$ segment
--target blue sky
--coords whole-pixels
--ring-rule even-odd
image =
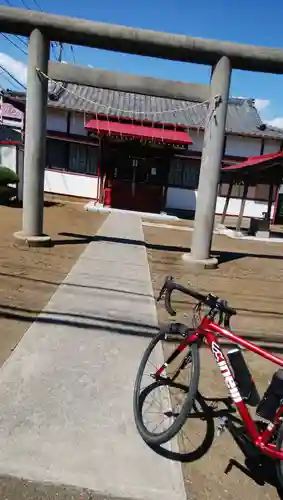
[[[102,1],[84,0],[77,1],[71,0],[0,0],[1,5],[11,4],[18,7],[36,9],[38,5],[46,12],[61,14],[112,23],[201,37],[275,47],[283,47],[283,33],[282,29],[283,9],[283,0],[213,0],[200,0],[196,2],[188,2],[188,0],[142,0],[106,0]],[[205,66],[182,63],[103,51],[75,46],[74,50],[77,63],[107,69],[201,83],[208,83],[210,68]],[[233,71],[231,89],[231,96],[255,97],[263,119],[283,127],[283,76],[237,71]],[[25,67],[17,62],[26,62],[26,55],[1,35],[0,40],[0,63],[21,80],[25,79]],[[72,52],[66,45],[63,55],[63,60],[72,61]],[[12,38],[15,44],[25,51],[26,47],[17,39]],[[1,73],[0,85],[5,87],[9,86]]]

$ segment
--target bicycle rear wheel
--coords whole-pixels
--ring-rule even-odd
[[[277,477],[280,487],[283,493],[283,461],[277,460],[276,461],[276,469]],[[282,423],[279,429],[278,428],[278,433],[276,442],[276,446],[277,450],[283,452],[283,425]]]
[[[172,324],[162,330],[154,337],[145,351],[140,364],[135,382],[133,403],[134,415],[136,426],[143,440],[150,445],[160,445],[166,443],[176,435],[184,424],[192,408],[197,392],[199,382],[200,370],[199,347],[196,342],[180,351],[174,360],[169,362],[170,356],[178,347],[184,339],[184,334],[189,335],[188,326]],[[167,363],[165,376],[155,377],[156,372],[166,359]],[[145,421],[145,410],[149,408],[149,414],[153,416],[153,420],[147,425]],[[160,397],[160,401],[155,400],[146,407],[155,390]],[[150,383],[143,386],[143,375]],[[162,419],[161,423],[156,424],[159,415]],[[161,389],[165,390],[162,398]],[[184,391],[184,384],[188,390]]]

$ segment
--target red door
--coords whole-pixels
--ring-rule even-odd
[[[158,182],[159,174],[158,176],[159,169],[163,167],[155,158],[139,158],[129,157],[119,161],[119,164],[114,167],[112,187],[112,207],[116,208],[139,211],[146,212],[158,213],[162,210],[163,190],[163,186]]]

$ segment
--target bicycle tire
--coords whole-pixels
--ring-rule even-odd
[[[279,460],[276,460],[275,464],[276,468],[276,472],[278,481],[283,494],[283,461]],[[278,434],[276,442],[276,448],[277,450],[282,452],[283,450],[283,425],[282,423],[278,431]]]
[[[190,345],[192,364],[192,375],[190,383],[188,387],[187,395],[182,408],[179,414],[169,428],[158,434],[154,434],[147,429],[143,423],[142,412],[140,401],[140,387],[142,378],[147,361],[156,345],[165,338],[166,331],[162,329],[151,341],[145,351],[138,369],[134,387],[133,407],[135,424],[140,435],[145,442],[149,445],[159,446],[169,441],[177,434],[184,424],[188,415],[192,409],[193,405],[198,389],[200,373],[200,366],[199,345],[195,343]]]

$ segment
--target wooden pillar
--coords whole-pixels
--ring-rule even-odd
[[[232,180],[229,184],[229,186],[226,198],[224,207],[223,212],[221,216],[221,220],[220,223],[224,225],[226,214],[228,209],[229,203],[231,196],[233,186],[233,182]]]
[[[163,185],[162,192],[163,190],[162,203],[162,211],[166,212],[166,207],[168,188],[169,179],[171,164],[171,162],[173,158],[173,155],[168,157],[167,162],[166,161],[164,157],[164,160],[165,166],[163,178]],[[162,168],[161,164],[160,167],[161,168]]]
[[[244,212],[245,204],[249,186],[250,185],[246,182],[245,181],[243,195],[242,197],[240,210],[239,215],[237,221],[236,227],[236,231],[239,232],[241,228],[241,225]]]
[[[273,191],[274,187],[272,183],[271,185],[270,183],[269,188],[268,206],[267,211],[267,219],[269,222],[270,224],[271,218],[271,213],[273,197]]]
[[[282,184],[277,184],[276,187],[276,192],[275,203],[273,215],[271,223],[275,225],[277,212],[278,210],[279,199],[280,185]]]

